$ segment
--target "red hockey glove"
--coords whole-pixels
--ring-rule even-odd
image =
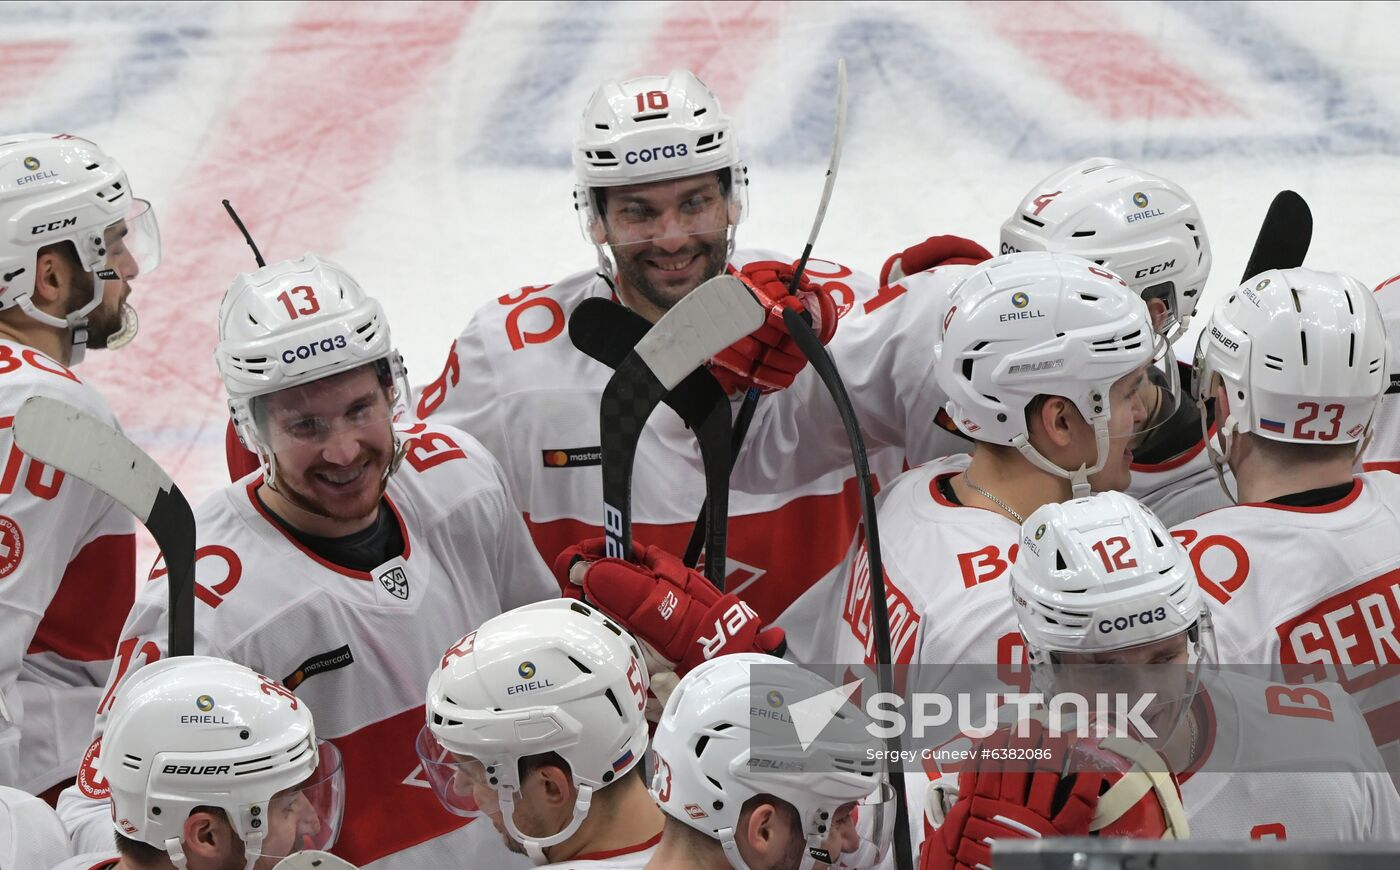
[[[1040,722],[1027,719],[1030,729],[1026,738],[1017,737],[1015,727],[996,732],[979,745],[978,758],[959,774],[957,802],[931,836],[926,838],[920,857],[920,870],[945,870],[992,866],[990,839],[1059,836],[1088,836],[1105,775],[1090,770],[1061,775],[1069,742],[1066,738],[1050,738]],[[1050,758],[1035,759],[1036,753],[1049,750]]]
[[[910,275],[944,265],[975,265],[993,257],[984,247],[972,240],[952,235],[940,235],[931,237],[889,257],[883,265],[880,275],[881,287],[897,282]]]
[[[627,629],[641,644],[652,678],[652,689],[661,707],[677,681],[694,667],[716,656],[739,652],[756,652],[780,655],[786,644],[782,628],[761,626],[759,616],[735,595],[718,592],[702,575],[686,567],[681,559],[655,546],[643,548],[634,544],[633,552],[640,564],[600,557],[604,549],[601,537],[567,548],[554,560],[554,573],[570,597],[581,597]]]
[[[714,357],[711,368],[714,375],[728,394],[755,387],[768,392],[787,388],[808,361],[787,331],[782,314],[787,309],[810,312],[812,329],[824,345],[834,336],[838,320],[835,303],[826,287],[811,283],[804,274],[794,295],[789,295],[787,289],[796,265],[770,261],[758,261],[743,267],[739,276],[750,288],[769,313],[763,326]]]
[[[261,463],[257,455],[245,448],[239,438],[231,419],[226,429],[226,463],[229,475],[231,481],[236,481],[250,473],[261,468]]]

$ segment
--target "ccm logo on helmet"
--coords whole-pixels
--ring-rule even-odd
[[[1120,631],[1139,625],[1146,625],[1165,620],[1167,616],[1164,606],[1155,609],[1118,617],[1112,620],[1104,619],[1099,621],[1098,628],[1101,633],[1110,633],[1116,630]]]
[[[627,164],[632,165],[649,162],[653,160],[669,159],[687,156],[689,150],[685,144],[675,144],[673,145],[657,146],[637,151],[626,152],[624,159]]]
[[[1135,278],[1142,278],[1150,275],[1154,275],[1175,266],[1175,259],[1137,270],[1135,274]]]
[[[209,775],[228,774],[232,768],[228,765],[217,765],[201,766],[166,764],[163,769],[163,774],[192,775]]]
[[[307,359],[313,357],[319,352],[328,352],[338,349],[344,349],[347,345],[346,336],[340,335],[333,338],[328,338],[286,350],[282,354],[282,361],[289,364],[298,359]]]
[[[59,220],[50,222],[46,224],[42,224],[31,227],[31,235],[37,235],[73,226],[77,224],[77,218],[74,216]]]

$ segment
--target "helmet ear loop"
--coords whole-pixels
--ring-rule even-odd
[[[1237,434],[1238,422],[1231,412],[1224,421],[1219,422],[1214,439],[1211,439],[1207,426],[1204,401],[1197,399],[1201,410],[1201,422],[1208,455],[1220,486],[1232,505],[1239,503],[1237,495],[1231,491],[1225,479],[1224,471],[1227,464],[1232,438]]]
[[[497,790],[502,813],[502,822],[511,836],[525,848],[527,854],[537,866],[549,863],[543,848],[560,844],[575,834],[587,816],[593,795],[593,787],[575,782],[578,793],[573,809],[571,821],[565,827],[555,834],[543,837],[533,837],[522,833],[516,828],[513,818],[515,789],[507,787]]]
[[[178,870],[186,870],[187,866],[187,858],[184,853],[181,840],[177,838],[169,838],[164,842],[165,850],[170,859],[171,864]],[[245,870],[251,870],[250,864]]]

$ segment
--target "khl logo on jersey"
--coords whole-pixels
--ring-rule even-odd
[[[379,576],[379,582],[389,593],[402,600],[407,600],[409,596],[409,583],[405,572],[402,567],[395,566]]]

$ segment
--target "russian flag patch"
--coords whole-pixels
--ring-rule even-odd
[[[625,768],[632,760],[634,756],[630,748],[611,765],[614,772],[619,772]]]
[[[1285,425],[1281,422],[1260,417],[1259,424],[1262,429],[1282,434],[1285,430]]]

